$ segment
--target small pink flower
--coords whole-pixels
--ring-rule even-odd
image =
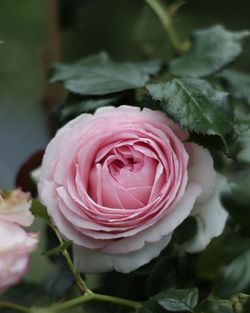
[[[28,267],[29,256],[30,252],[34,250],[37,244],[38,239],[36,234],[26,233],[18,224],[0,219],[0,293],[4,292],[7,288],[19,282],[20,280],[26,272]]]
[[[168,244],[175,229],[188,216],[194,213],[197,217],[204,208],[210,211],[209,203],[213,197],[216,184],[216,177],[211,156],[208,151],[194,144],[186,143],[188,133],[160,112],[127,106],[122,106],[118,108],[108,107],[97,110],[95,115],[83,114],[70,122],[61,129],[47,147],[42,165],[39,187],[39,195],[58,228],[64,237],[73,241],[75,262],[81,271],[90,272],[108,271],[113,269],[123,272],[129,272],[148,262],[159,254],[162,249]],[[190,242],[186,249],[197,251],[203,249],[213,237],[222,231],[226,220],[226,214],[221,207],[217,196],[211,210],[216,220],[219,211],[220,218],[216,230],[211,227],[199,228],[199,237],[204,240]],[[203,237],[203,230],[207,234]]]
[[[17,190],[14,190],[9,193],[0,192],[0,219],[18,223],[19,225],[24,226],[26,227],[31,225],[32,224],[34,220],[34,216],[32,215],[30,211],[31,203],[30,194],[24,192],[20,189],[15,189]]]

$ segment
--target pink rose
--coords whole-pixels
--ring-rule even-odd
[[[26,227],[31,225],[32,224],[34,220],[34,216],[32,215],[30,211],[31,203],[30,194],[24,192],[20,189],[16,189],[7,194],[3,193],[4,192],[0,193],[0,219],[9,220],[7,221],[15,222],[22,226]]]
[[[19,282],[20,280],[26,272],[28,267],[29,253],[34,250],[37,244],[37,235],[33,234],[29,234],[24,231],[18,224],[3,220],[0,219],[0,293],[4,292],[7,288]]]
[[[208,221],[219,218],[215,228],[204,221],[198,232],[200,240],[196,238],[185,246],[185,250],[198,251],[204,248],[212,238],[223,230],[227,215],[221,207],[216,193],[213,192],[216,184],[216,177],[211,156],[208,151],[194,144],[185,142],[188,136],[187,132],[160,112],[128,106],[122,106],[118,108],[108,107],[97,110],[96,115],[82,114],[60,129],[48,146],[43,160],[39,185],[39,194],[42,201],[48,208],[49,213],[62,235],[74,242],[74,261],[81,271],[88,272],[108,271],[113,269],[123,272],[129,272],[148,262],[159,254],[162,249],[168,244],[175,229],[188,216],[194,212],[195,216],[201,215],[208,210],[214,215]],[[214,208],[208,208],[211,200]]]

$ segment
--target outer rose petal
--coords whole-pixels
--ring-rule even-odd
[[[0,292],[4,292],[7,288],[20,281],[20,280],[27,271],[28,261],[29,254],[34,250],[38,242],[37,235],[25,232],[18,224],[6,221],[0,219]]]
[[[187,187],[184,195],[175,207],[173,211],[168,215],[155,224],[151,227],[135,235],[128,238],[122,239],[120,241],[116,241],[112,244],[107,247],[104,251],[115,254],[118,253],[124,254],[135,250],[139,250],[143,248],[147,242],[149,243],[153,243],[161,240],[162,237],[171,234],[177,226],[181,224],[185,218],[189,215],[193,207],[194,203],[201,191],[200,185],[194,183],[190,183]]]
[[[112,253],[113,248],[115,253],[116,254],[109,253],[105,253],[101,251],[89,249],[74,245],[74,262],[80,271],[87,273],[90,272],[103,272],[111,270],[118,270],[116,271],[127,273],[145,264],[159,255],[161,250],[169,243],[173,231],[189,214],[197,197],[202,189],[197,184],[191,184],[187,189],[187,191],[175,208],[169,215],[149,229],[127,239],[122,239],[116,246],[116,241],[110,249]],[[117,254],[120,250],[121,254]]]
[[[34,221],[34,217],[29,210],[31,206],[31,202],[29,193],[22,192],[20,189],[13,190],[8,196],[4,197],[3,198],[0,194],[0,218],[9,221],[17,223],[22,226],[26,227],[31,225]]]
[[[209,243],[211,239],[220,235],[223,231],[228,215],[228,214],[223,208],[220,202],[220,192],[227,179],[217,173],[215,186],[214,191],[209,199],[205,202],[196,204],[191,214],[196,217],[197,221],[198,228],[197,233],[193,239],[187,243],[183,245],[183,249],[187,252],[194,253],[202,251]]]
[[[195,144],[191,144],[192,150],[190,159],[191,163],[189,171],[189,179],[192,181],[196,181],[202,188],[202,192],[197,199],[197,203],[207,200],[213,191],[215,184],[216,173],[213,167],[213,160],[208,150],[202,147]]]
[[[101,272],[105,272],[109,271],[114,270],[124,273],[128,273],[147,263],[151,260],[159,255],[162,250],[169,242],[171,238],[171,234],[166,236],[162,237],[160,241],[152,243],[146,243],[143,249],[125,254],[111,254],[103,253],[97,250],[87,249],[73,244],[74,263],[78,268],[80,272],[92,273]]]

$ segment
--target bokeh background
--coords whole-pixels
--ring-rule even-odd
[[[54,105],[61,102],[64,96],[59,87],[49,87],[46,80],[50,65],[55,61],[71,62],[90,54],[105,50],[114,58],[120,60],[139,60],[155,57],[168,58],[171,52],[167,38],[159,22],[143,0],[21,0],[0,0],[0,38],[3,42],[0,47],[0,189],[12,189],[15,184],[16,173],[25,160],[35,152],[44,148],[49,139],[52,125],[49,121],[49,113]],[[187,0],[178,13],[175,19],[175,24],[181,38],[185,39],[193,29],[206,27],[213,24],[223,24],[230,30],[250,29],[250,1],[244,0]],[[243,70],[250,70],[250,39],[245,45],[244,53],[236,65]],[[32,262],[30,279],[38,279],[52,266],[40,258],[40,270],[35,272],[36,262]],[[36,261],[40,255],[34,255]],[[34,227],[41,229],[41,224]],[[174,1],[166,1],[168,5]]]

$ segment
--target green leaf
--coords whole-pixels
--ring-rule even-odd
[[[65,241],[61,244],[55,248],[52,249],[44,252],[43,254],[46,255],[50,256],[53,255],[58,255],[66,249],[70,247],[72,245],[72,241],[68,240],[70,241]]]
[[[74,93],[85,95],[102,95],[143,87],[150,77],[150,75],[156,74],[160,69],[161,63],[158,61],[150,61],[142,63],[120,63],[112,61],[106,53],[100,53],[100,54],[84,59],[76,63],[70,65],[62,64],[57,64],[53,67],[50,82],[62,81],[66,89]]]
[[[139,311],[137,312],[140,313],[163,313],[167,311],[159,305],[155,300],[150,300],[143,304],[143,305]]]
[[[178,282],[178,281],[182,279],[181,275],[178,270],[178,258],[176,257],[166,256],[168,257],[160,257],[151,272],[148,279],[148,282],[150,294],[154,295],[164,289],[175,287],[177,286]]]
[[[146,86],[153,99],[159,100],[163,111],[181,125],[188,130],[203,134],[204,135],[218,135],[225,143],[224,135],[232,131],[233,111],[231,104],[228,99],[228,93],[217,91],[205,80],[195,79],[189,78],[191,79],[174,79],[166,83],[156,84],[150,84]]]
[[[193,37],[193,43],[189,51],[185,55],[170,62],[170,72],[176,76],[191,77],[203,77],[211,75],[219,70],[239,56],[242,51],[241,44],[242,39],[248,37],[250,33],[248,31],[232,32],[227,31],[224,27],[220,25],[215,26],[194,32]]]
[[[172,312],[177,312],[181,311],[194,312],[194,308],[195,308],[198,302],[198,289],[194,288],[192,289],[171,289],[162,292],[155,297],[156,298],[158,303],[165,309]]]
[[[238,99],[243,100],[249,105],[250,105],[250,74],[234,70],[228,69],[227,69],[217,75],[217,77],[221,78],[224,82],[225,81],[228,87],[229,91],[234,97]]]
[[[235,222],[239,223],[245,227],[250,230],[250,192],[249,194],[250,188],[250,166],[249,168],[245,168],[233,175],[230,179],[226,189],[222,192],[221,199],[222,203],[225,208],[229,213]]]
[[[231,262],[227,265],[221,269],[215,287],[215,294],[223,298],[227,298],[237,293],[246,291],[250,289],[250,266],[249,268],[250,260],[250,244],[249,248],[238,256]]]
[[[216,297],[213,297],[211,296],[200,304],[195,311],[195,313],[235,313],[235,312],[230,301],[228,300],[222,300]]]
[[[32,205],[30,209],[31,213],[36,217],[38,217],[43,219],[47,221],[47,222],[50,221],[50,218],[47,212],[47,208],[42,204],[41,203],[41,202],[36,199],[32,199]]]
[[[197,221],[195,217],[191,216],[189,216],[189,217],[185,219],[183,223],[175,229],[173,236],[174,243],[180,245],[185,243],[192,239],[195,235],[197,231]]]
[[[213,240],[204,252],[200,255],[198,263],[198,275],[202,278],[208,279],[214,283],[215,289],[215,294],[221,298],[227,298],[239,292],[242,292],[250,290],[250,269],[249,265],[250,259],[250,239],[240,236],[235,233],[230,233],[228,234],[224,234]]]
[[[219,152],[223,152],[225,154],[230,158],[234,157],[236,152],[237,152],[237,148],[235,139],[236,135],[234,132],[229,133],[224,136],[223,137],[223,141],[222,138],[216,135],[205,135],[198,133],[193,132],[189,132],[189,135],[188,140],[206,148],[211,152],[215,153],[215,151]]]
[[[243,162],[250,163],[250,129],[248,129],[241,131],[241,132],[238,139],[239,145],[239,150],[237,154],[237,159],[241,162]]]
[[[207,279],[214,282],[217,278],[221,269],[228,264],[232,262],[240,255],[245,253],[249,249],[250,245],[250,239],[241,237],[235,233],[225,233],[220,236],[212,240],[206,249],[200,255],[198,260],[197,269],[198,276],[203,279]]]

